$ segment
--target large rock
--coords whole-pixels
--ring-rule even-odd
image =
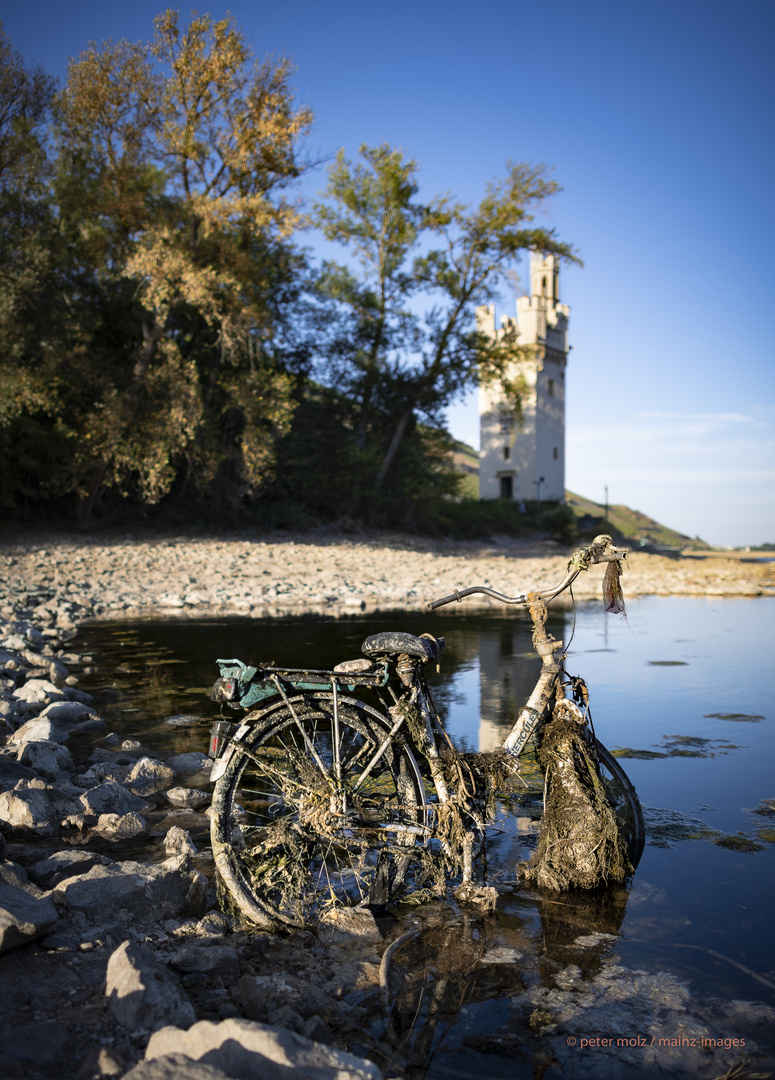
[[[318,936],[324,944],[340,944],[355,941],[366,943],[382,941],[382,937],[372,912],[365,908],[332,908],[322,916],[318,929]]]
[[[196,1018],[190,1000],[169,971],[161,966],[149,950],[135,943],[125,941],[112,954],[107,964],[106,992],[111,1010],[120,1024],[132,1031],[139,1029],[155,1030],[166,1025],[191,1025]]]
[[[197,853],[196,847],[187,831],[177,826],[172,826],[168,831],[165,837],[164,844],[166,853],[170,855],[176,854],[189,855],[193,855]]]
[[[54,780],[60,777],[62,773],[72,773],[74,766],[70,753],[66,747],[56,742],[31,740],[26,742],[20,747],[18,758],[20,764],[28,766],[41,776]]]
[[[168,759],[166,764],[174,770],[178,775],[190,775],[197,772],[204,771],[210,771],[214,763],[213,759],[201,752],[187,752],[175,756]]]
[[[195,809],[200,807],[212,801],[212,793],[199,789],[180,787],[169,788],[166,794],[169,801],[175,806],[184,808]]]
[[[130,813],[138,813],[148,808],[148,804],[144,800],[121,785],[112,781],[107,781],[89,790],[79,797],[78,802],[83,813],[98,817],[104,814],[116,814],[120,816]]]
[[[0,696],[0,731],[3,726],[13,731],[17,725],[17,703],[5,697]]]
[[[0,820],[8,830],[15,832],[30,832],[42,837],[52,836],[57,831],[58,815],[46,789],[31,788],[17,789],[0,793]]]
[[[132,812],[124,815],[112,814],[101,814],[94,828],[95,832],[111,840],[123,840],[130,839],[142,833],[146,828],[146,821],[136,813]]]
[[[58,921],[58,911],[49,898],[36,898],[22,888],[0,881],[0,953],[8,951],[44,935]]]
[[[151,1061],[142,1061],[124,1076],[123,1080],[234,1080],[220,1069],[213,1066],[193,1061],[183,1055],[175,1054],[158,1058]]]
[[[69,877],[56,885],[54,896],[63,899],[71,909],[81,911],[89,917],[100,918],[123,909],[138,918],[155,919],[184,912],[201,904],[201,873],[186,870],[184,860],[177,858],[155,865],[148,865],[130,861],[94,866],[86,873]]]
[[[236,990],[237,999],[245,1016],[249,1019],[262,1022],[267,1021],[280,1003],[291,1007],[304,1019],[308,1019],[325,1008],[330,1002],[329,996],[319,987],[308,981],[304,981],[290,974],[277,973],[263,976],[245,975],[239,980]]]
[[[44,679],[33,678],[29,680],[13,692],[13,697],[20,701],[35,703],[43,702],[47,704],[64,700],[65,695],[52,683]]]
[[[95,865],[109,865],[113,861],[106,857],[94,852],[76,849],[56,852],[27,868],[27,872],[32,881],[36,883],[41,889],[53,889],[60,881],[72,876],[85,874]]]
[[[75,728],[82,729],[82,725],[86,724],[89,730],[96,730],[88,725],[92,722],[99,719],[94,709],[82,702],[62,700],[48,705],[41,714],[41,718],[49,718],[56,723],[62,726],[66,725]],[[100,726],[104,726],[100,720]]]
[[[28,720],[15,731],[8,741],[9,746],[20,746],[32,741],[43,741],[66,742],[69,732],[60,727],[53,719],[41,716]]]
[[[88,789],[106,781],[112,781],[122,785],[131,767],[108,762],[100,762],[93,765],[82,773],[74,777],[75,782]]]
[[[300,1075],[306,1080],[381,1080],[382,1073],[372,1062],[312,1041],[293,1032],[242,1019],[230,1019],[217,1023],[201,1020],[186,1031],[171,1027],[163,1028],[152,1035],[146,1051],[146,1061],[179,1054],[221,1069],[235,1080],[297,1080]]]
[[[161,762],[148,757],[142,757],[136,763],[126,777],[125,784],[133,793],[139,796],[147,797],[167,789],[175,778],[175,770]]]

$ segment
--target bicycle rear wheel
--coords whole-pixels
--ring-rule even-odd
[[[634,787],[620,763],[596,738],[595,743],[602,778],[608,798],[616,815],[620,830],[627,844],[629,857],[634,870],[637,866],[645,847],[645,827],[641,805]]]
[[[260,925],[298,927],[313,924],[330,906],[382,905],[423,883],[427,832],[424,785],[414,756],[402,742],[388,740],[389,723],[380,713],[355,699],[339,696],[335,712],[333,694],[306,693],[246,717],[255,727],[234,750],[214,792],[211,834],[218,875],[242,913]]]

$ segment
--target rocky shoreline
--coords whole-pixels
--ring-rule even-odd
[[[296,1070],[315,1078],[380,1078],[380,1066],[343,1048],[368,1048],[362,1037],[370,1014],[347,998],[354,990],[377,991],[382,958],[399,929],[379,928],[370,912],[332,919],[317,930],[287,937],[249,931],[219,909],[206,852],[197,851],[188,829],[205,821],[207,757],[188,753],[161,761],[148,756],[139,742],[123,743],[106,728],[89,696],[78,688],[78,673],[90,660],[68,649],[79,623],[91,619],[242,614],[258,618],[316,612],[335,616],[364,611],[422,608],[428,600],[478,582],[512,594],[558,582],[569,554],[552,543],[455,544],[392,536],[353,537],[321,534],[310,537],[237,538],[129,537],[112,539],[16,537],[0,546],[0,722],[0,1005],[0,1076],[88,1080],[110,1076],[138,1080],[247,1080],[256,1075],[281,1078]],[[773,566],[726,556],[678,559],[635,553],[628,561],[624,595],[760,596],[773,594]],[[574,588],[578,600],[599,596],[601,573],[593,571]],[[153,858],[126,857],[136,837],[154,837]],[[478,963],[495,963],[483,950]],[[390,1066],[401,1075],[399,1054]]]

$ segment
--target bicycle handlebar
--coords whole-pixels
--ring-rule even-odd
[[[580,573],[587,570],[589,565],[604,562],[624,561],[628,553],[628,549],[614,547],[611,536],[599,535],[588,547],[578,549],[570,558],[566,575],[556,587],[541,591],[533,591],[513,597],[507,596],[485,586],[473,586],[428,603],[427,608],[431,610],[473,594],[486,594],[506,604],[527,605],[534,597],[548,602],[568,588]]]

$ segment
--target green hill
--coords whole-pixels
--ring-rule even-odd
[[[699,550],[707,549],[709,545],[698,537],[694,538],[689,537],[665,526],[643,513],[620,504],[608,504],[608,520],[613,528],[629,541],[644,541],[644,546],[648,544],[660,548],[665,547],[675,549],[693,548]],[[605,505],[566,490],[566,502],[573,510],[579,521],[580,532],[588,532],[598,527],[602,528],[605,521]]]

